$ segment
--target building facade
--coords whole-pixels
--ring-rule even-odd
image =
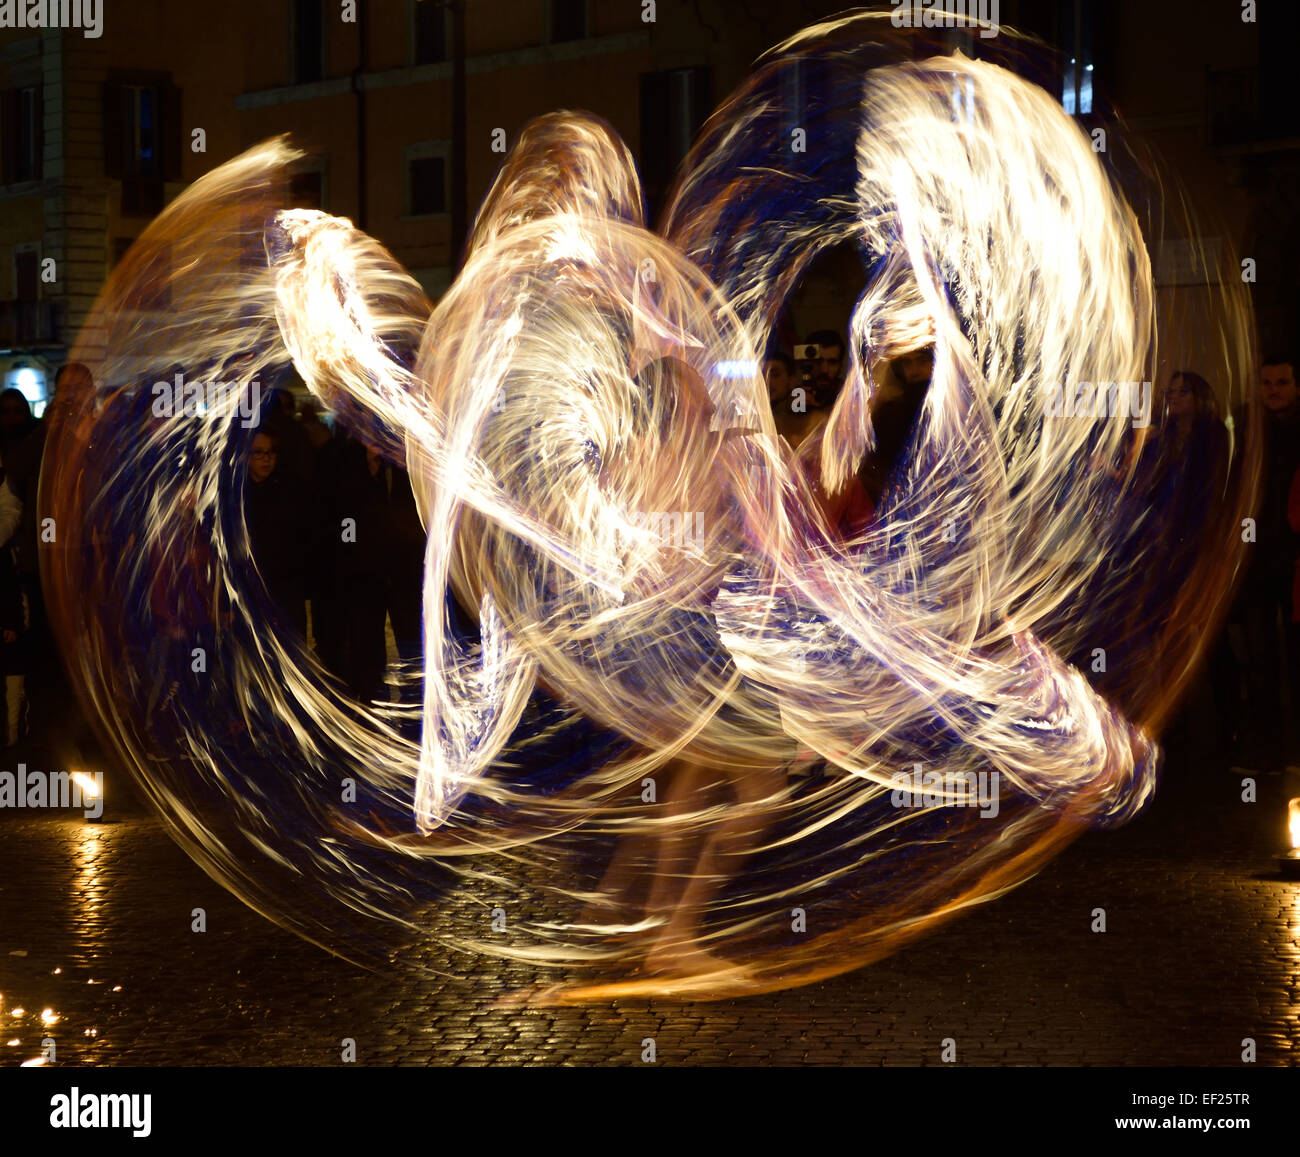
[[[203,173],[265,138],[286,132],[309,153],[292,185],[295,203],[351,218],[386,245],[435,299],[451,283],[468,224],[510,146],[531,117],[560,108],[588,109],[609,121],[636,154],[653,210],[700,125],[763,50],[841,5],[783,0],[312,0],[236,0],[225,5],[106,2],[99,36],[77,29],[0,29],[0,367],[57,365],[73,342],[111,268],[162,206]],[[1086,124],[1101,114],[1103,91],[1126,116],[1125,127],[1172,162],[1192,201],[1210,209],[1207,235],[1258,259],[1257,308],[1267,341],[1290,342],[1299,292],[1290,253],[1300,242],[1294,180],[1300,153],[1285,114],[1279,53],[1290,37],[1264,35],[1236,3],[1194,0],[1172,21],[1152,6],[1103,0],[1004,0],[1000,21],[1032,30],[1061,49],[1057,78],[1064,107]],[[843,327],[861,284],[850,262],[811,271],[799,294],[801,328]],[[1200,293],[1175,235],[1153,247],[1164,300]],[[978,38],[956,33],[962,49],[978,54]],[[1259,15],[1294,29],[1296,15]]]

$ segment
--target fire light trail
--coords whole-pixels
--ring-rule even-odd
[[[94,378],[60,392],[41,498],[58,531],[43,572],[63,644],[88,705],[178,839],[210,874],[268,916],[349,958],[423,966],[429,943],[557,967],[562,981],[523,1000],[586,1001],[640,993],[721,996],[804,984],[878,959],[946,918],[1015,887],[1088,825],[1129,819],[1154,791],[1158,729],[1205,645],[1196,626],[1220,614],[1242,554],[1237,526],[1255,491],[1256,457],[1213,476],[1199,524],[1176,526],[1157,492],[1140,392],[1079,393],[1078,383],[1150,382],[1156,362],[1154,280],[1138,220],[1085,136],[1044,91],[993,62],[954,55],[913,62],[914,34],[856,15],[808,30],[771,53],[703,130],[656,234],[646,229],[632,156],[605,124],[582,113],[553,113],[526,129],[479,213],[464,270],[435,310],[388,252],[345,220],[279,206],[295,151],[281,140],[259,146],[196,182],[146,232],[112,277],[74,353]],[[291,362],[319,400],[364,440],[409,469],[426,532],[424,700],[418,709],[349,702],[295,636],[270,629],[240,504],[250,433],[240,422],[241,390],[217,390],[205,412],[153,417],[154,381],[267,381]],[[795,460],[778,437],[757,367],[779,308],[818,251],[849,241],[861,250],[868,284],[853,313],[848,381],[829,417]],[[907,452],[870,523],[845,534],[827,512],[874,445],[871,414],[882,370],[894,356],[932,345],[935,373]],[[1248,305],[1221,279],[1222,380],[1240,387],[1253,363]],[[820,784],[792,785],[784,769],[803,751],[834,765]],[[806,151],[792,151],[790,91],[804,92]],[[1090,682],[1086,659],[1099,648],[1122,660]],[[480,624],[473,638],[453,626],[452,599]],[[1146,678],[1151,655],[1165,663],[1163,684]],[[1025,46],[1004,28],[1005,62]]]

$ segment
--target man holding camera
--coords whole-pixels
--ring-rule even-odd
[[[843,384],[845,363],[845,344],[839,334],[831,330],[819,330],[809,335],[805,344],[796,350],[796,359],[808,368],[818,408],[828,410],[833,404]]]

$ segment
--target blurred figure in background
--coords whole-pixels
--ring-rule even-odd
[[[812,393],[799,379],[793,359],[779,351],[772,351],[764,361],[764,370],[769,399],[778,433],[795,449],[818,420],[818,410]]]
[[[300,423],[313,456],[330,440],[331,434],[330,426],[322,419],[316,400],[309,397],[303,401],[299,409]]]
[[[24,686],[27,703],[27,720],[31,745],[43,749],[42,757],[60,766],[76,766],[96,744],[95,737],[66,676],[49,619],[40,580],[38,553],[41,513],[38,509],[38,490],[48,426],[44,419],[27,422],[15,404],[10,412],[20,419],[13,428],[28,427],[27,435],[3,451],[5,482],[21,503],[21,517],[14,550],[19,586],[22,592],[27,625],[26,640],[20,639],[19,654],[26,667]],[[60,367],[55,379],[55,396],[64,391],[82,395],[96,387],[89,369],[83,363],[71,362]],[[56,549],[55,544],[46,544],[44,549]]]
[[[296,403],[293,395],[288,389],[275,388],[264,398],[262,428],[275,436],[277,448],[277,468],[282,476],[291,478],[308,487],[314,483],[313,448],[306,429],[296,418]]]
[[[11,387],[0,391],[0,463],[7,467],[11,465],[10,460],[37,426],[37,421],[33,415],[27,398],[19,389]]]
[[[1227,482],[1229,439],[1217,395],[1201,375],[1182,369],[1173,373],[1163,393],[1162,418],[1143,448],[1138,472],[1163,510],[1168,512],[1171,537],[1179,560],[1191,564],[1206,520],[1210,517]]]
[[[7,482],[0,467],[0,670],[4,675],[3,747],[14,747],[22,737],[23,712],[26,706],[25,687],[28,615],[14,549],[22,517],[22,506]]]
[[[1266,358],[1260,370],[1259,401],[1263,410],[1264,456],[1260,498],[1255,518],[1256,541],[1248,549],[1246,574],[1233,611],[1242,626],[1247,695],[1246,709],[1233,762],[1237,769],[1258,772],[1280,772],[1288,761],[1287,742],[1295,743],[1294,727],[1288,729],[1282,690],[1284,679],[1289,679],[1293,716],[1300,696],[1300,655],[1296,654],[1294,634],[1286,628],[1293,620],[1292,592],[1298,540],[1287,517],[1292,480],[1300,466],[1300,402],[1291,354],[1279,353]]]
[[[816,357],[810,359],[813,388],[815,392],[817,409],[827,410],[832,406],[843,384],[845,368],[845,342],[834,330],[818,330],[808,336],[805,344],[817,347]]]
[[[391,620],[398,658],[417,665],[423,653],[422,602],[425,537],[407,472],[383,459],[375,450],[351,438],[342,438],[321,461],[322,472],[329,470],[330,478],[324,484],[327,496],[333,588],[328,597],[334,623],[324,633],[329,653],[321,660],[344,681],[353,697],[364,703],[381,698],[387,661],[386,624]]]
[[[1159,397],[1158,418],[1141,448],[1132,489],[1146,509],[1157,513],[1160,538],[1156,550],[1170,583],[1177,585],[1194,566],[1208,534],[1231,532],[1222,528],[1215,530],[1221,516],[1229,469],[1229,436],[1217,394],[1205,378],[1187,369],[1173,372]],[[1206,671],[1217,731],[1207,736],[1224,766],[1231,763],[1240,720],[1242,670],[1232,650],[1229,625],[1225,622],[1208,649],[1210,660]],[[1174,640],[1171,632],[1202,632],[1205,624],[1179,620],[1161,584],[1152,584],[1143,603],[1133,608],[1127,637],[1136,639],[1153,634],[1167,646]],[[1156,681],[1164,679],[1164,647],[1153,651],[1147,659]],[[1176,718],[1190,748],[1194,713],[1188,704]]]
[[[27,668],[28,621],[27,604],[16,554],[21,526],[23,505],[18,495],[26,492],[29,450],[27,444],[38,425],[26,396],[15,387],[0,391],[0,667],[4,675],[4,746],[11,747],[18,743],[26,704],[25,679]],[[18,490],[7,480],[11,470]]]
[[[859,472],[859,477],[873,506],[878,506],[891,472],[901,456],[928,390],[933,372],[933,348],[926,348],[906,353],[893,359],[872,403],[871,419],[875,437],[875,446],[866,456]]]
[[[306,600],[308,567],[315,550],[315,526],[317,521],[304,489],[297,478],[279,468],[277,436],[273,430],[262,427],[253,437],[244,497],[244,507],[253,558],[284,624],[292,627],[305,640],[307,636]]]

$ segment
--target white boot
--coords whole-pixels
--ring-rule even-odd
[[[20,738],[20,728],[24,703],[25,679],[22,674],[5,676],[6,723],[5,734],[5,746],[12,746],[17,744]]]

